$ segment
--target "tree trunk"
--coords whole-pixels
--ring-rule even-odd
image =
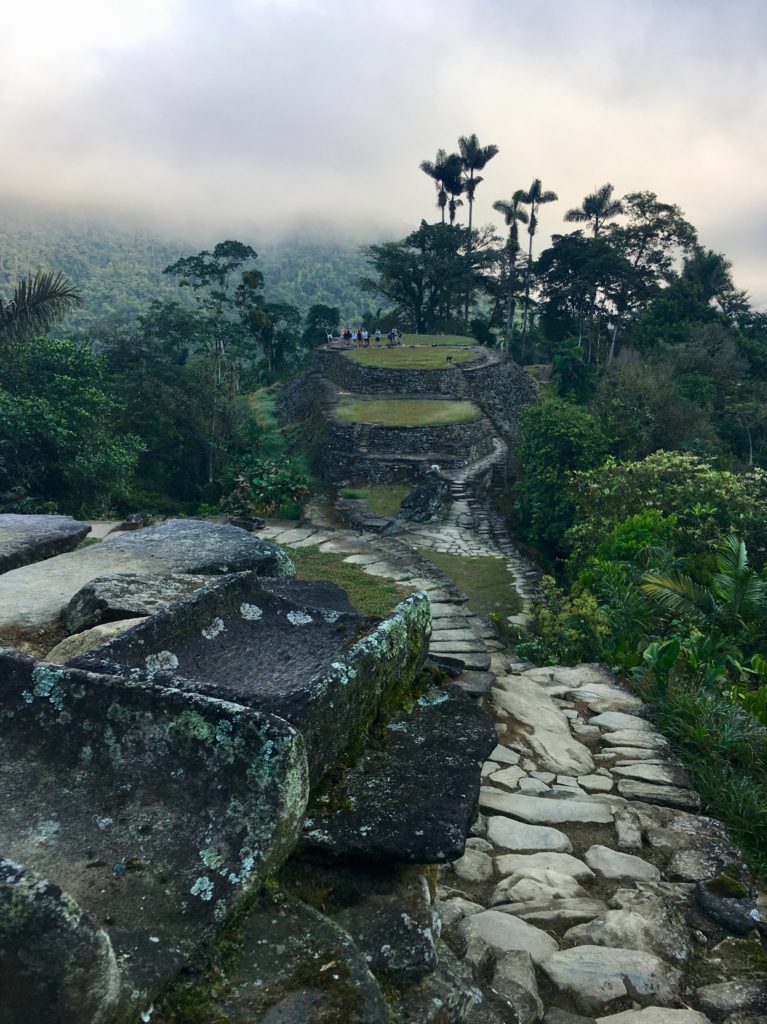
[[[528,258],[525,279],[525,295],[523,317],[523,352],[526,346],[528,329],[529,309],[529,294],[532,258],[533,233],[529,232],[529,239]],[[532,224],[535,213],[534,205],[531,209],[530,219]]]

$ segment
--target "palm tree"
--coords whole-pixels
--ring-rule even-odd
[[[734,536],[729,536],[716,556],[716,570],[709,587],[698,584],[688,576],[679,572],[648,573],[643,576],[642,591],[668,612],[706,626],[719,625],[727,631],[735,628],[741,633],[748,633],[763,626],[767,609],[767,584],[749,564],[745,543]]]
[[[0,343],[23,340],[48,330],[55,321],[83,303],[79,290],[59,272],[38,271],[35,275],[30,274],[19,282],[10,300],[6,301],[0,299]]]
[[[564,216],[564,220],[570,222],[591,222],[593,226],[593,237],[597,237],[605,221],[613,218],[623,213],[624,209],[622,202],[612,198],[613,188],[612,184],[606,183],[593,193],[586,196],[582,202],[581,206],[567,211]]]
[[[457,207],[464,204],[458,197],[464,192],[465,185],[461,173],[461,157],[457,154],[451,154],[444,163],[443,178],[444,187],[449,195],[448,209],[450,226],[454,225]]]
[[[464,180],[464,190],[467,196],[469,209],[468,225],[469,229],[468,240],[468,256],[471,263],[473,208],[476,188],[483,178],[474,172],[483,170],[486,165],[499,151],[496,145],[481,146],[476,133],[467,137],[462,135],[459,139],[459,148]],[[464,312],[464,320],[468,325],[469,307],[470,296],[468,290],[465,297]]]
[[[437,152],[435,162],[425,160],[420,163],[420,169],[434,181],[437,191],[437,206],[441,211],[441,223],[445,224],[445,211],[448,200],[448,196],[444,181],[446,172],[449,168],[449,159],[445,150],[440,148]]]
[[[535,178],[524,198],[524,203],[531,206],[528,230],[529,239],[527,267],[525,277],[525,298],[523,316],[523,355],[526,346],[529,318],[529,296],[532,260],[533,239],[538,225],[538,213],[540,206],[558,200],[557,194],[550,190],[543,190],[541,180]]]
[[[519,209],[519,204],[526,201],[525,197],[526,193],[521,189],[514,192],[510,201],[498,200],[493,203],[493,209],[503,214],[506,225],[509,229],[509,236],[506,247],[508,254],[508,283],[506,319],[507,346],[512,339],[515,304],[515,294],[517,259],[520,249],[518,223],[528,223],[528,214],[523,210]]]

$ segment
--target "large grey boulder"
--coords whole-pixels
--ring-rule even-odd
[[[72,597],[63,614],[64,624],[71,635],[104,623],[132,618],[149,616],[190,595],[210,581],[212,577],[194,574],[142,575],[134,573],[114,573],[91,580]]]
[[[121,980],[114,951],[108,935],[59,887],[10,861],[0,859],[0,1020],[5,1024],[28,1024],[32,1019],[39,1024],[108,1024],[117,1010],[120,999]]]
[[[90,526],[67,516],[51,515],[25,515],[9,513],[0,515],[0,574],[34,562],[41,561],[75,548],[90,533]]]
[[[338,761],[352,742],[358,743],[381,711],[392,710],[414,695],[415,680],[425,660],[430,627],[428,595],[420,591],[402,602],[388,618],[380,622],[340,608],[349,608],[347,594],[334,586],[337,607],[329,607],[329,585],[287,580],[264,580],[253,573],[237,573],[210,583],[188,598],[167,607],[130,631],[74,660],[73,664],[88,670],[140,678],[234,702],[274,714],[292,723],[305,737],[312,786],[323,777],[328,766]]]
[[[16,653],[0,652],[0,848],[6,857],[63,892],[76,906],[69,918],[73,928],[83,915],[106,932],[120,970],[121,985],[115,1021],[135,1021],[165,984],[199,951],[216,927],[274,872],[296,844],[308,798],[306,753],[301,736],[283,720],[240,706],[158,686],[39,663]],[[44,949],[49,968],[48,991],[62,991],[75,982],[67,966],[73,942],[71,929],[61,927],[63,902],[53,900],[51,914],[43,921],[33,900],[0,903],[0,934],[13,944],[1,954],[35,965]],[[109,957],[99,937],[85,928],[95,960],[94,977],[104,979]],[[32,972],[26,993],[31,1014],[23,1020],[39,1019],[33,1008],[46,1005]],[[103,1024],[98,1011],[85,1001],[76,1024]]]
[[[123,534],[115,538],[5,573],[0,579],[0,632],[12,628],[25,631],[40,629],[59,619],[71,599],[86,584],[95,578],[116,573],[161,576],[175,573],[213,575],[250,571],[266,576],[292,575],[293,567],[287,555],[274,545],[264,542],[242,529],[195,520],[168,520],[160,525]]]
[[[595,1014],[602,1013],[629,997],[662,1006],[678,1006],[681,972],[670,967],[653,954],[635,950],[584,945],[556,952],[541,964],[553,986],[563,995],[569,997],[582,1012]]]

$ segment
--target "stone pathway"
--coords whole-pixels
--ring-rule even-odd
[[[500,524],[459,473],[450,478],[454,502],[444,523],[409,526],[394,537],[273,523],[260,534],[288,547],[316,546],[340,554],[368,574],[427,591],[432,601],[431,658],[458,673],[457,682],[483,701],[494,718],[499,742],[482,769],[480,812],[463,858],[440,869],[437,906],[444,940],[472,973],[482,998],[463,1018],[473,1024],[531,1023],[579,1024],[573,1013],[593,1019],[609,1015],[619,1024],[764,1024],[767,1011],[767,955],[762,944],[767,898],[756,889],[722,824],[699,814],[700,802],[683,769],[648,719],[648,710],[600,667],[538,668],[513,660],[486,625],[470,612],[454,584],[413,548],[505,558],[521,596],[531,597],[537,577],[504,536]]]

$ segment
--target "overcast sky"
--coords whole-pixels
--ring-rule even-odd
[[[562,200],[543,210],[540,239],[562,229],[561,214],[607,180],[621,193],[645,189],[681,206],[706,245],[732,258],[737,286],[748,289],[759,306],[767,304],[767,0],[127,0],[31,0],[3,7],[0,25],[0,198],[44,198],[61,206],[127,215],[136,225],[187,233],[209,231],[212,241],[230,234],[257,245],[267,231],[284,231],[309,221],[363,238],[372,234],[402,235],[422,218],[436,219],[433,186],[417,165],[471,132],[501,148],[478,191],[476,222],[492,220],[491,203],[538,178]]]

